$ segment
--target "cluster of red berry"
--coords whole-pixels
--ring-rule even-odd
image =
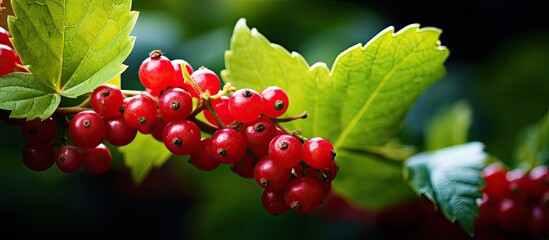
[[[154,50],[140,65],[138,76],[146,91],[125,91],[114,85],[105,84],[94,89],[87,101],[76,107],[58,108],[53,116],[43,121],[37,119],[30,121],[8,119],[20,127],[27,142],[22,155],[23,162],[32,170],[41,171],[48,169],[55,163],[61,171],[68,173],[75,172],[81,167],[91,174],[100,174],[109,170],[112,159],[110,152],[104,143],[116,146],[123,146],[132,142],[138,133],[148,134],[164,144],[169,151],[176,155],[188,155],[190,163],[201,170],[210,171],[223,164],[230,164],[233,171],[244,178],[254,178],[264,190],[261,201],[267,211],[273,214],[281,214],[291,209],[303,214],[316,210],[331,189],[331,182],[336,176],[335,150],[328,140],[318,137],[307,139],[295,131],[288,130],[280,123],[306,117],[306,113],[301,115],[287,118],[279,118],[287,111],[289,100],[285,90],[275,86],[268,87],[259,93],[252,89],[236,89],[227,84],[222,88],[220,79],[216,73],[204,67],[194,70],[190,64],[182,59],[170,60],[159,50]],[[203,113],[206,123],[196,118],[199,113]],[[212,134],[203,139],[202,133]]]
[[[547,166],[538,166],[527,172],[521,169],[516,169],[508,170],[497,162],[489,165],[483,170],[482,175],[486,183],[485,187],[482,189],[483,197],[477,201],[479,208],[479,216],[476,222],[477,227],[480,231],[487,228],[497,228],[503,231],[514,233],[528,233],[529,237],[538,238],[542,237],[546,238],[549,237],[549,171]]]
[[[24,71],[17,66],[21,67],[22,65],[21,59],[15,50],[10,40],[11,36],[9,32],[5,28],[0,27],[0,76],[8,74],[14,71],[20,71],[18,70]]]

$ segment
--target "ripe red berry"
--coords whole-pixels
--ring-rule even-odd
[[[530,171],[528,175],[531,183],[531,190],[534,195],[540,198],[542,198],[545,194],[549,194],[549,170],[548,166],[540,165],[541,166],[537,166]]]
[[[107,134],[106,135],[105,140],[109,143],[115,146],[123,146],[127,145],[132,142],[135,138],[137,134],[137,129],[130,127],[125,120],[124,116],[120,114],[104,119]]]
[[[0,28],[0,44],[3,44],[8,46],[13,49],[13,46],[9,38],[11,38],[11,34],[5,28],[1,27]]]
[[[230,114],[228,110],[228,105],[229,97],[225,96],[221,96],[220,98],[216,99],[211,102],[212,106],[212,108],[217,114],[222,122],[226,125],[227,125],[231,124],[234,120],[234,119]],[[209,123],[217,127],[219,127],[218,123],[210,112],[206,109],[203,112],[204,116]]]
[[[320,205],[323,198],[323,194],[322,189],[318,182],[312,178],[306,177],[297,177],[290,182],[285,190],[284,194],[284,198],[287,205],[294,211],[303,214],[309,213],[317,209]]]
[[[190,84],[184,82],[183,73],[181,67],[182,63],[185,67],[189,75],[191,75],[194,71],[192,66],[186,61],[182,59],[173,59],[175,60],[171,60],[172,66],[174,67],[175,73],[175,79],[176,87],[184,88],[185,90],[190,89],[187,87],[191,87]]]
[[[289,100],[286,92],[282,89],[276,86],[271,86],[266,88],[261,92],[261,96],[263,101],[263,114],[270,118],[275,118],[283,115],[286,111],[289,105]]]
[[[257,162],[254,168],[254,177],[259,186],[266,189],[274,191],[280,191],[284,189],[287,185],[290,180],[291,176],[291,169],[281,167],[275,163],[272,159],[268,157],[264,157]]]
[[[143,95],[139,95],[131,98],[127,103],[124,109],[124,117],[129,126],[143,132],[149,129],[150,124],[154,122],[156,118],[157,112],[157,106],[156,102],[149,97]]]
[[[247,147],[253,151],[256,156],[260,158],[268,153],[269,145],[270,141],[276,136],[276,127],[274,123],[269,119],[264,117],[260,117],[255,120],[251,122],[247,123],[242,126],[241,133],[246,143]]]
[[[235,173],[244,178],[254,178],[254,173],[255,159],[251,154],[247,153],[240,160],[232,165],[231,170]]]
[[[498,161],[489,165],[484,168],[481,174],[486,183],[482,191],[489,195],[492,198],[496,199],[500,199],[506,197],[510,195],[509,183],[506,177],[506,169]]]
[[[203,93],[207,91],[212,95],[217,94],[221,88],[221,83],[219,78],[217,74],[211,70],[204,67],[202,67],[192,73],[191,76],[193,80],[200,88]],[[186,85],[191,96],[197,98],[201,97],[191,85]]]
[[[67,173],[71,173],[76,171],[80,168],[82,159],[81,153],[75,146],[69,145],[64,145],[57,150],[55,154],[55,162],[58,168],[63,172]]]
[[[158,91],[165,90],[169,87],[176,87],[175,80],[175,70],[171,62],[167,57],[163,56],[162,51],[158,50],[155,50],[150,53],[148,58],[143,61],[140,66],[138,72],[139,78],[142,84],[147,88],[153,91]]]
[[[222,163],[229,164],[233,164],[239,161],[245,155],[246,149],[246,144],[241,134],[237,131],[233,129],[227,128],[217,130],[213,135],[212,134],[210,145],[211,150],[215,158]]]
[[[200,145],[195,151],[190,154],[190,157],[189,162],[197,168],[204,171],[210,171],[215,169],[221,164],[218,160],[214,158],[213,154],[210,149],[210,138],[205,138],[201,140]]]
[[[110,152],[108,148],[103,144],[101,144],[94,148],[84,149],[82,153],[82,165],[85,170],[92,175],[96,175],[101,174],[106,172],[110,169],[110,165],[112,161],[112,157]]]
[[[261,202],[264,208],[270,213],[274,215],[279,215],[284,213],[288,211],[290,208],[286,203],[284,199],[284,192],[282,191],[270,191],[266,189],[265,189],[262,194],[261,198]]]
[[[336,154],[334,149],[331,143],[325,139],[318,137],[314,137],[316,138],[311,138],[306,141],[303,145],[303,158],[305,162],[309,165],[318,169],[323,169],[327,168],[334,159]]]
[[[290,135],[285,134],[283,135],[279,135],[273,138],[269,145],[269,157],[278,165],[284,168],[291,168],[297,165],[302,158],[303,160],[303,148],[301,142],[296,138]]]
[[[42,121],[38,118],[33,120],[24,122],[21,126],[21,132],[25,139],[29,142],[47,144],[51,143],[54,139],[56,135],[57,131],[56,123],[54,119],[50,117]]]
[[[0,76],[2,76],[10,73],[14,70],[17,60],[17,55],[13,49],[9,46],[1,44],[0,45]]]
[[[186,155],[191,153],[196,150],[199,146],[201,141],[200,137],[201,135],[200,130],[196,124],[188,120],[177,120],[171,122],[165,127],[163,141],[168,150],[174,154],[179,155]]]
[[[158,106],[163,119],[167,121],[180,120],[184,119],[191,113],[193,105],[191,97],[188,92],[180,88],[173,88],[166,91],[159,97],[159,101]]]
[[[76,114],[71,121],[69,127],[69,134],[74,143],[84,149],[90,148],[94,148],[100,144],[106,137],[107,131],[105,124],[100,116],[95,112],[91,110],[86,110]]]
[[[109,117],[121,114],[120,113],[119,110],[123,103],[124,97],[121,90],[117,86],[110,84],[106,84],[98,87],[94,90],[91,96],[90,100],[93,110],[99,114],[104,117]]]
[[[55,161],[55,151],[50,144],[34,143],[27,143],[24,147],[22,153],[22,159],[24,164],[30,169],[36,171],[43,171],[48,169],[52,166]]]
[[[239,89],[229,98],[228,107],[229,112],[234,119],[238,121],[243,123],[250,122],[258,118],[262,111],[263,104],[261,96],[255,91],[251,89]]]

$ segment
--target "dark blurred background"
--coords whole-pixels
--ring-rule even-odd
[[[184,58],[196,68],[203,65],[219,73],[224,67],[224,51],[228,49],[233,27],[239,18],[246,18],[249,27],[255,27],[271,41],[303,55],[310,64],[321,61],[331,65],[339,52],[357,43],[364,43],[388,26],[394,26],[396,31],[413,22],[442,29],[441,42],[452,51],[447,62],[447,75],[423,94],[409,116],[401,135],[407,144],[422,146],[424,124],[436,111],[464,98],[473,109],[473,124],[470,139],[484,142],[488,152],[505,162],[511,162],[520,133],[548,112],[549,104],[549,22],[546,14],[549,9],[549,2],[526,0],[515,2],[464,0],[445,3],[438,1],[323,1],[301,0],[158,0],[133,2],[133,10],[141,12],[132,35],[137,37],[133,51],[125,63],[130,66],[123,76],[123,88],[128,89],[142,89],[137,78],[138,66],[152,49],[162,49],[169,58]],[[387,232],[399,231],[409,239],[423,236],[417,229],[423,217],[416,212],[396,211],[402,221],[379,220],[379,212],[359,212],[338,208],[338,199],[333,200],[332,212],[323,210],[307,216],[290,213],[275,218],[263,210],[259,201],[261,192],[254,182],[237,177],[226,166],[211,172],[200,172],[179,158],[170,159],[162,168],[153,171],[141,186],[133,186],[128,170],[116,152],[111,172],[98,176],[92,176],[82,171],[72,174],[63,174],[55,166],[44,172],[33,172],[25,167],[19,157],[24,142],[18,128],[0,121],[1,134],[0,143],[0,239],[12,233],[22,237],[38,236],[92,238],[113,236],[164,239],[281,239],[350,239],[383,238]],[[0,25],[6,28],[6,15],[0,18]],[[386,222],[393,222],[389,228],[379,225]]]

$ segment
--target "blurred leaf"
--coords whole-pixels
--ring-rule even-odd
[[[471,110],[467,103],[463,101],[458,101],[451,106],[438,112],[427,124],[425,128],[425,132],[426,138],[425,142],[427,150],[434,150],[466,143],[468,141],[467,134],[471,125]]]
[[[549,111],[536,125],[529,128],[525,133],[521,143],[518,144],[516,163],[518,165],[523,165],[524,168],[529,169],[534,167],[538,165],[549,165]]]
[[[480,188],[483,183],[481,172],[487,155],[483,150],[483,144],[475,142],[465,144],[446,148],[432,152],[426,152],[418,154],[406,160],[405,164],[404,175],[418,195],[424,195],[442,210],[443,214],[452,222],[457,221],[467,233],[472,234],[474,231],[475,220],[478,214],[478,210],[476,199],[481,197],[481,193]]]
[[[285,89],[290,98],[290,105],[286,115],[297,115],[304,111],[309,113],[307,120],[292,121],[293,127],[301,129],[304,136],[319,136],[327,139],[333,143],[338,155],[337,159],[341,172],[362,185],[344,186],[354,181],[346,181],[343,185],[339,177],[334,181],[334,190],[344,191],[352,201],[363,206],[380,207],[391,202],[385,197],[378,197],[380,193],[369,190],[379,187],[386,190],[388,185],[381,186],[377,179],[390,179],[391,184],[399,180],[405,186],[400,176],[400,165],[388,167],[383,164],[367,162],[367,156],[361,154],[371,147],[385,144],[399,131],[406,114],[420,93],[446,73],[443,64],[450,52],[444,47],[438,45],[439,29],[431,28],[421,28],[416,24],[408,26],[395,34],[392,27],[385,29],[366,44],[358,44],[346,50],[336,58],[331,72],[324,63],[317,63],[310,67],[303,57],[297,53],[290,53],[280,45],[272,44],[255,29],[249,29],[242,18],[236,25],[231,41],[231,49],[225,53],[226,70],[222,71],[223,79],[237,87],[246,87],[260,91],[268,86],[275,85]],[[371,179],[368,181],[359,181],[355,179]],[[380,173],[375,175],[368,175],[372,172]],[[340,154],[344,150],[348,152]]]
[[[33,119],[38,117],[42,119],[45,119],[52,115],[61,101],[61,97],[50,88],[35,80],[34,75],[21,73],[11,73],[0,78],[0,108],[3,109],[13,110],[10,116],[12,118],[22,118]]]
[[[139,184],[142,182],[153,167],[161,167],[169,158],[171,154],[164,145],[163,143],[158,141],[151,136],[138,133],[135,139],[128,145],[119,147],[119,151],[123,153],[126,165],[131,169],[132,177],[135,183]]]
[[[135,38],[128,36],[137,19],[137,12],[130,12],[131,0],[112,0],[108,1],[90,0],[84,3],[78,0],[52,1],[36,1],[13,0],[12,5],[15,15],[9,17],[9,28],[13,37],[12,41],[14,46],[24,63],[28,65],[34,77],[33,81],[49,88],[48,93],[55,95],[75,98],[91,91],[95,88],[123,72],[127,68],[122,63],[131,51]],[[24,104],[11,104],[9,110],[24,111]],[[0,96],[11,94],[8,89],[0,88]],[[41,104],[34,107],[44,106],[44,109],[35,109],[48,112],[54,105],[49,105],[47,110],[45,105]],[[35,116],[23,114],[22,117],[31,118]]]

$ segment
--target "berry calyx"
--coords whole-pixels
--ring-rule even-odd
[[[107,134],[107,130],[105,124],[100,116],[95,112],[91,110],[86,110],[76,114],[71,121],[69,127],[69,134],[74,143],[78,146],[84,149],[93,148],[97,146],[105,139]]]
[[[246,149],[246,144],[244,139],[241,134],[237,131],[233,129],[227,128],[217,130],[212,136],[210,144],[211,151],[217,160],[222,163],[229,164],[233,164],[239,161],[245,155]]]
[[[263,103],[260,95],[255,91],[251,89],[239,89],[229,98],[228,107],[229,112],[234,119],[240,122],[246,123],[254,120],[259,117],[262,111]]]

